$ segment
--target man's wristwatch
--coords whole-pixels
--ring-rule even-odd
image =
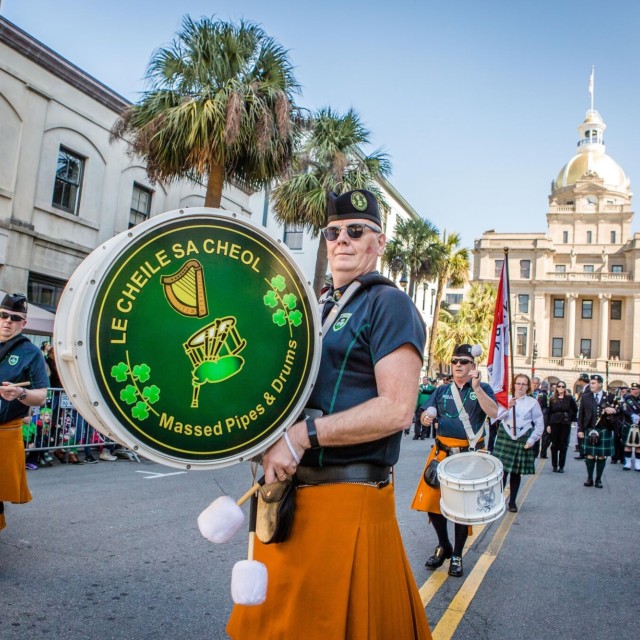
[[[22,392],[18,398],[16,398],[20,401],[24,400],[25,397],[26,399],[27,394],[27,390],[25,389],[24,388]]]
[[[319,448],[320,446],[317,435],[317,432],[314,418],[308,417],[305,421],[307,430],[307,434],[310,442],[311,448]]]

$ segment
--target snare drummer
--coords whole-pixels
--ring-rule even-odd
[[[507,408],[500,408],[497,418],[502,423],[498,431],[493,454],[500,459],[503,465],[503,480],[505,487],[508,475],[510,487],[509,512],[517,512],[516,498],[520,485],[522,475],[535,474],[535,460],[532,448],[534,444],[540,440],[544,429],[544,417],[537,399],[529,395],[531,384],[529,377],[524,374],[518,374],[513,377],[511,393]],[[515,408],[515,430],[514,427],[514,406]]]
[[[421,423],[428,427],[437,419],[436,441],[427,460],[425,471],[433,459],[440,461],[449,455],[468,450],[469,444],[466,431],[453,395],[455,387],[458,391],[462,405],[469,417],[470,425],[476,435],[483,430],[486,417],[496,418],[498,411],[498,407],[493,390],[490,385],[481,381],[481,375],[476,366],[474,358],[481,354],[481,347],[462,344],[455,348],[451,362],[453,375],[452,384],[439,386],[422,408]],[[462,552],[469,533],[469,525],[454,524],[455,538],[453,547],[448,537],[447,520],[440,511],[440,490],[427,485],[423,472],[410,508],[420,511],[426,511],[438,537],[438,543],[432,556],[427,559],[425,567],[435,569],[441,566],[447,558],[451,558],[448,575],[459,577],[463,576]],[[437,412],[437,418],[428,417],[426,410],[433,406]],[[475,448],[480,447],[483,440],[481,436]]]

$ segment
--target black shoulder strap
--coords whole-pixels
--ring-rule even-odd
[[[397,285],[393,281],[377,272],[372,272],[358,277],[357,279],[361,284],[362,289],[378,284],[390,286],[397,288]]]
[[[5,358],[15,347],[23,342],[28,341],[27,337],[21,334],[20,334],[5,342],[0,348],[0,362],[2,362]]]

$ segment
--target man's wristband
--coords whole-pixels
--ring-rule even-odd
[[[317,432],[314,418],[308,417],[305,421],[307,430],[307,434],[310,442],[311,448],[319,448],[320,446],[317,435]]]
[[[24,400],[26,398],[27,394],[27,390],[25,389],[24,388],[22,392],[20,395],[17,399],[20,401]]]

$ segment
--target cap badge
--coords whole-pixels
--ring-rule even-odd
[[[362,193],[358,191],[354,191],[351,196],[351,201],[352,205],[356,210],[361,211],[366,210],[367,206],[367,201],[365,197]]]

